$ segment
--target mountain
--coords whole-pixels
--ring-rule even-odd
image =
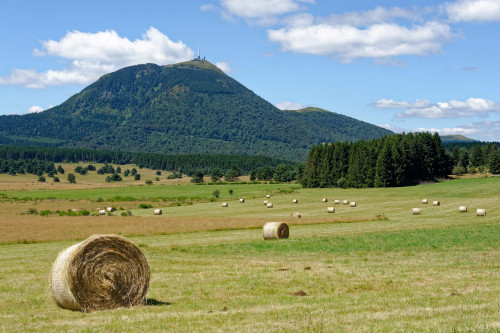
[[[167,153],[219,153],[253,155],[257,154],[296,160],[304,160],[311,146],[322,142],[339,141],[353,141],[391,134],[388,130],[338,114],[315,108],[308,108],[297,111],[281,111],[224,73],[208,61],[191,61],[173,65],[163,66],[148,64],[127,67],[105,75],[63,103],[40,113],[0,116],[0,143],[7,144],[40,145],[62,147],[94,148],[125,151]]]
[[[465,142],[479,142],[478,140],[472,139],[468,137],[461,135],[446,135],[444,136],[440,136],[443,143]]]

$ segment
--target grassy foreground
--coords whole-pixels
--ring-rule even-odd
[[[148,305],[131,309],[122,309],[88,314],[60,309],[52,300],[48,282],[52,264],[59,252],[76,241],[55,241],[25,244],[13,243],[0,245],[0,331],[5,332],[342,332],[500,332],[500,222],[498,205],[500,198],[499,178],[454,181],[408,188],[351,190],[300,189],[293,193],[272,193],[273,209],[262,208],[261,190],[246,202],[249,207],[239,207],[235,197],[230,202],[229,210],[224,211],[219,202],[165,208],[167,214],[181,221],[187,217],[221,219],[232,217],[263,219],[277,219],[294,210],[311,219],[306,226],[291,222],[291,235],[289,240],[263,241],[260,229],[236,229],[136,236],[126,234],[147,256],[152,272]],[[357,200],[358,208],[336,207],[340,217],[367,217],[384,214],[389,220],[362,221],[313,224],[313,219],[322,220],[335,197]],[[441,207],[420,205],[421,197],[440,200]],[[121,219],[121,217],[63,217],[71,225],[73,219]],[[478,206],[488,209],[487,217],[475,217],[475,210]],[[468,205],[470,212],[459,215],[457,205]],[[411,216],[411,208],[421,206],[422,216]],[[299,198],[299,207],[289,204],[292,198]],[[240,190],[237,185],[232,185],[236,198]],[[331,202],[322,204],[321,198],[326,195]],[[132,215],[129,219],[147,219]]]

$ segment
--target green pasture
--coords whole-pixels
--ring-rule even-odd
[[[301,187],[296,184],[232,184],[198,185],[191,184],[183,185],[156,185],[134,185],[119,187],[70,190],[64,189],[19,190],[13,191],[0,191],[0,197],[15,199],[25,199],[29,200],[44,199],[63,199],[84,200],[82,199],[94,200],[101,198],[104,200],[155,200],[198,199],[207,200],[213,197],[214,190],[219,190],[222,198],[235,198],[239,196],[251,197],[256,196],[264,196],[269,193],[278,194],[283,191],[292,191]],[[229,188],[234,190],[233,196],[229,196]]]
[[[488,178],[451,181],[405,188],[383,189],[295,189],[296,185],[255,185],[175,186],[200,194],[219,189],[222,197],[220,202],[196,203],[186,206],[164,208],[164,215],[187,216],[230,216],[279,218],[295,211],[306,217],[323,217],[328,206],[336,206],[338,217],[372,217],[384,213],[388,220],[300,225],[300,221],[290,224],[290,239],[263,241],[261,229],[242,229],[147,236],[128,236],[146,254],[152,273],[147,305],[131,309],[122,309],[88,314],[60,309],[52,300],[49,285],[50,270],[57,254],[76,241],[0,245],[0,331],[5,332],[366,332],[500,332],[500,179]],[[333,204],[334,199],[357,201],[357,208]],[[269,192],[275,208],[267,209],[261,203]],[[487,217],[476,217],[475,208],[486,208]],[[422,215],[412,216],[412,207],[422,207]],[[467,205],[470,212],[459,214],[458,205]],[[151,214],[152,209],[138,210],[133,215]],[[135,197],[141,194],[138,189],[155,189],[151,187],[136,187]],[[439,200],[442,206],[432,207],[432,200]],[[423,197],[429,199],[430,204],[420,204]],[[222,201],[228,201],[229,208],[221,208]],[[237,202],[240,197],[248,198],[244,204]],[[300,201],[296,206],[290,202],[295,197]],[[283,189],[293,189],[293,193],[279,192]],[[232,196],[227,193],[229,187],[235,191]],[[320,202],[326,196],[329,203]],[[72,190],[68,195],[80,193]]]

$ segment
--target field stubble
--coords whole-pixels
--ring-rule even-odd
[[[47,217],[20,215],[23,207],[35,204],[5,201],[0,204],[0,211],[15,222],[9,223],[2,214],[0,226],[9,226],[18,239],[34,230],[47,231],[46,238],[81,239],[97,231],[125,234],[143,250],[153,271],[148,305],[132,309],[123,309],[87,314],[59,309],[51,299],[48,281],[51,266],[58,253],[75,241],[55,241],[29,244],[13,243],[0,245],[0,293],[0,329],[4,332],[74,332],[154,332],[447,332],[500,332],[500,225],[497,205],[500,193],[498,180],[478,179],[456,181],[399,189],[302,189],[292,194],[274,192],[271,198],[276,207],[267,210],[260,202],[269,189],[232,185],[235,193],[228,208],[222,208],[219,201],[164,208],[164,216],[148,218],[147,211],[134,210],[135,217]],[[261,229],[244,228],[280,218],[291,223],[290,240],[263,241]],[[354,200],[359,204],[356,208],[338,205],[334,218],[325,211],[329,204],[320,201],[326,195],[331,202],[335,198]],[[56,200],[50,204],[55,206],[98,204],[88,200],[76,201]],[[420,202],[423,197],[442,201],[440,207],[424,206]],[[303,213],[302,226],[286,216],[295,211]],[[242,208],[236,200],[245,190],[250,198]],[[481,206],[488,210],[487,217],[475,217],[475,208]],[[413,216],[410,209],[416,206],[422,206],[422,216]],[[465,214],[458,213],[458,205],[466,205],[471,209]],[[368,220],[383,213],[390,220]],[[351,221],[331,223],[335,217]],[[299,198],[299,206],[291,204],[292,198]],[[36,205],[49,205],[45,200]]]

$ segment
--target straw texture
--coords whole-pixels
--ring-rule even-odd
[[[57,304],[63,308],[88,312],[135,306],[144,304],[149,285],[150,275],[150,269],[145,257],[139,248],[125,238],[115,235],[94,235],[84,241],[74,245],[61,252],[52,266],[51,283],[52,293]]]
[[[263,230],[263,238],[266,240],[275,239],[288,238],[289,236],[289,228],[287,224],[286,223],[278,222],[269,222],[264,225]]]

